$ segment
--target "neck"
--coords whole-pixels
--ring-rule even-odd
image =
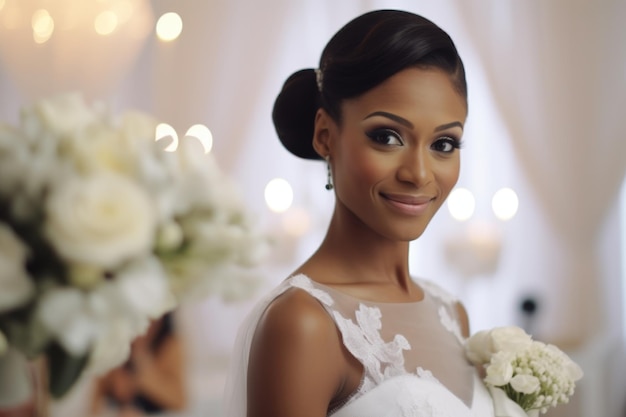
[[[317,258],[337,273],[333,279],[343,281],[340,283],[392,283],[406,289],[410,286],[411,280],[408,265],[409,242],[393,240],[379,234],[365,224],[351,212],[336,205],[334,213],[326,237],[313,258]]]

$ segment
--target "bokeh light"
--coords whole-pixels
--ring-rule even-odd
[[[502,188],[495,193],[492,199],[492,208],[495,215],[498,219],[505,221],[512,219],[517,213],[519,205],[519,200],[515,191],[510,188]]]
[[[94,21],[94,28],[96,32],[100,35],[105,36],[112,34],[116,30],[118,23],[118,16],[112,11],[108,10],[102,12],[97,15]]]
[[[293,200],[293,191],[289,182],[281,178],[275,178],[266,185],[264,194],[266,203],[270,210],[277,213],[283,213],[291,207]]]
[[[472,193],[468,189],[462,188],[455,188],[450,194],[448,198],[448,208],[450,213],[453,218],[459,221],[464,221],[469,219],[473,216],[475,209],[475,199]]]
[[[178,38],[182,32],[183,26],[182,18],[177,13],[173,12],[169,12],[162,15],[158,20],[156,26],[156,33],[158,38],[163,41],[167,42],[172,41]]]
[[[160,140],[165,140],[165,138],[171,138],[171,143],[169,143],[167,147],[164,148],[165,151],[172,152],[176,151],[178,147],[178,136],[176,130],[170,125],[166,123],[161,123],[156,126],[155,137],[156,142]]]
[[[185,136],[188,136],[196,138],[200,141],[204,149],[205,154],[210,152],[212,148],[213,144],[213,137],[211,131],[205,125],[201,124],[195,124],[188,129]]]
[[[36,43],[41,44],[47,42],[50,38],[54,30],[54,22],[48,11],[44,9],[38,9],[33,15],[31,21],[33,32],[33,38]]]

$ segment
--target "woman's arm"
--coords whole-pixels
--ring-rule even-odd
[[[248,372],[248,417],[326,417],[329,405],[339,391],[345,378],[346,363],[339,334],[333,320],[318,302],[300,290],[291,290],[284,294],[273,302],[260,321],[251,348]]]

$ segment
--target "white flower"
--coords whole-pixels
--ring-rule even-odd
[[[525,333],[523,329],[515,326],[509,326],[505,327],[499,327],[489,330],[485,330],[478,332],[466,340],[465,346],[467,358],[474,364],[483,364],[488,363],[491,357],[495,352],[502,351],[514,352],[526,349],[532,342],[531,336]]]
[[[29,300],[33,294],[34,290],[34,285],[31,278],[25,268],[28,251],[26,247],[10,228],[0,222],[0,313],[20,306]]]
[[[518,392],[525,394],[531,394],[537,392],[540,388],[540,382],[538,378],[532,375],[528,375],[518,374],[511,378],[510,383],[513,389]]]
[[[514,358],[511,353],[502,351],[494,354],[489,365],[486,367],[486,373],[485,382],[494,386],[503,386],[509,383],[513,375],[514,369],[512,363],[512,359]]]
[[[484,381],[494,397],[494,403],[497,411],[499,406],[502,412],[497,415],[520,415],[519,412],[509,412],[510,408],[507,404],[517,405],[529,415],[538,415],[539,411],[546,412],[548,408],[556,406],[561,403],[566,403],[574,392],[575,381],[582,377],[582,370],[563,352],[555,346],[535,341],[521,329],[513,327],[503,327],[476,334],[466,341],[466,349],[468,358],[476,363],[483,364],[486,374]]]
[[[154,257],[148,257],[132,263],[117,273],[115,283],[119,288],[121,295],[124,296],[127,303],[132,308],[140,315],[155,319],[166,313],[175,307],[176,301],[171,291],[167,277],[160,263]]]
[[[52,192],[46,204],[47,218],[45,233],[59,254],[64,258],[73,262],[92,264],[104,267],[113,267],[125,260],[146,254],[152,247],[155,230],[155,217],[150,200],[145,191],[132,182],[121,176],[110,174],[104,174],[86,178],[74,178]]]
[[[39,346],[49,342],[57,343],[69,356],[88,357],[88,371],[103,372],[127,359],[132,340],[147,329],[150,321],[172,310],[183,297],[217,295],[230,300],[249,296],[258,284],[258,278],[244,269],[259,261],[267,250],[267,241],[254,230],[235,186],[220,170],[213,156],[208,154],[197,140],[184,137],[177,152],[165,152],[155,140],[156,120],[141,112],[127,112],[119,119],[114,119],[102,105],[87,106],[80,94],[67,94],[40,101],[22,110],[19,127],[0,125],[0,204],[3,209],[0,227],[0,320],[10,329],[16,316],[4,313],[18,307],[31,309],[36,321],[19,336],[0,334],[0,355],[6,348],[8,336],[15,345]],[[53,383],[66,370],[50,374]]]
[[[24,129],[33,140],[40,140],[47,136],[64,136],[71,135],[75,132],[83,128],[97,119],[98,114],[92,107],[86,106],[83,98],[80,93],[71,93],[67,94],[59,95],[47,99],[39,100],[30,108],[23,109],[21,115],[22,125]]]
[[[521,328],[514,326],[508,326],[506,327],[502,327],[494,328],[490,333],[492,340],[494,351],[504,351],[517,352],[526,349],[532,342],[532,338]]]
[[[492,339],[489,331],[484,330],[476,333],[466,340],[465,347],[467,356],[470,361],[475,364],[482,364],[490,362],[491,357],[494,352]]]

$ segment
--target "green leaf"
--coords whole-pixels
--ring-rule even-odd
[[[76,382],[81,375],[87,363],[88,355],[83,355],[78,357],[69,355],[66,351],[57,344],[53,342],[47,350],[47,359],[49,378],[49,389],[50,393],[54,398],[58,399],[64,396]]]

